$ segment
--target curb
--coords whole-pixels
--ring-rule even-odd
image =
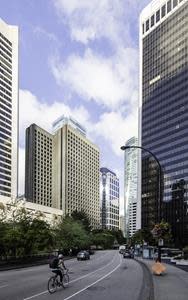
[[[154,293],[154,288],[153,277],[149,268],[147,264],[137,259],[134,259],[141,265],[143,272],[143,279],[142,286],[140,294],[140,296],[139,300],[155,300]]]

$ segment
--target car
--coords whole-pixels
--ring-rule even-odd
[[[122,254],[125,252],[126,248],[126,246],[125,245],[121,245],[120,247],[119,245],[119,253]]]
[[[123,254],[123,258],[134,258],[134,252],[132,251],[126,250]]]
[[[94,255],[95,253],[96,252],[92,249],[90,249],[86,251],[91,255]]]
[[[77,256],[77,260],[85,260],[90,259],[90,255],[88,251],[84,250],[83,250],[79,252],[78,252]]]

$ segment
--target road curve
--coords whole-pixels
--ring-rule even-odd
[[[66,300],[72,299],[79,300],[90,300],[94,299],[101,300],[149,300],[149,289],[148,284],[150,284],[146,277],[149,276],[142,266],[137,261],[130,259],[123,259],[116,249],[109,251],[99,251],[87,261],[78,261],[75,259],[68,261],[66,261],[66,265],[69,269],[70,273],[70,283],[68,288],[64,289],[59,289],[55,294],[50,295],[47,290],[47,282],[52,273],[47,265],[15,270],[0,272],[0,300],[28,300],[32,299],[41,300],[59,300],[57,299]]]

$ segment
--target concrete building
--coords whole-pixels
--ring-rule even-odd
[[[61,210],[38,204],[29,202],[22,196],[12,200],[7,200],[8,198],[5,200],[3,199],[0,203],[0,208],[6,211],[7,213],[7,219],[11,221],[12,216],[15,209],[18,209],[23,208],[29,213],[35,217],[37,216],[39,218],[46,221],[47,222],[51,225],[54,225],[58,223],[61,219],[63,215],[63,214],[62,210]]]
[[[90,220],[92,227],[95,228],[99,227],[100,222],[99,189],[99,151],[98,147],[89,141],[84,134],[80,132],[81,125],[73,126],[65,120],[64,126],[56,131],[54,135],[55,154],[54,157],[55,178],[54,193],[54,197],[59,204],[61,209],[67,214],[71,214],[75,210],[81,211],[82,210],[87,214]]]
[[[6,24],[5,22],[0,19],[0,201],[4,199],[5,201],[9,198],[14,198],[17,196],[18,184],[18,27]]]
[[[188,35],[188,0],[154,0],[142,12],[140,18],[140,110],[141,114],[140,123],[140,144],[154,153],[160,162],[163,171],[162,182],[165,191],[162,195],[163,201],[159,204],[159,170],[155,160],[145,152],[142,152],[142,159],[139,166],[143,169],[140,184],[140,193],[142,201],[142,228],[152,228],[154,224],[162,218],[171,224],[175,246],[181,247],[188,244],[188,132],[188,103],[187,99],[188,87],[188,49],[187,45]]]
[[[138,149],[132,149],[134,148],[130,149],[127,149],[124,153],[124,205],[125,213],[124,211],[125,221],[125,235],[126,237],[130,237],[139,229],[137,225],[138,223],[138,219],[142,217],[138,215],[137,205],[138,206],[139,204],[137,200],[138,198],[137,191],[138,193]],[[135,137],[133,137],[127,141],[125,145],[126,146],[137,146],[138,144],[138,139]]]
[[[100,201],[101,223],[101,227],[104,229],[114,229],[119,230],[119,179],[116,174],[107,168],[102,167],[104,168],[100,168]]]
[[[74,126],[71,126],[73,119],[61,117],[59,121],[63,127],[58,124],[58,120],[55,124],[55,129],[53,135],[40,128],[36,125],[31,125],[26,132],[26,178],[25,193],[27,200],[40,204],[54,207],[62,210],[64,214],[71,214],[74,210],[83,211],[88,215],[93,228],[99,227],[100,221],[99,190],[99,151],[98,147],[89,141],[86,137],[86,133],[81,125],[74,121]],[[79,131],[82,127],[82,132]]]
[[[52,197],[53,179],[52,157],[53,155],[53,135],[49,133],[35,124],[33,124],[28,128],[26,130],[26,139],[25,172],[25,196],[28,201],[39,204],[44,205],[51,207],[58,207],[57,203],[53,202],[54,198]]]

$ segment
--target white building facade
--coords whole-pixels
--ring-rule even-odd
[[[119,179],[116,174],[107,168],[100,168],[100,201],[101,221],[101,225],[102,229],[118,230],[119,228]]]
[[[17,194],[18,186],[18,27],[9,25],[0,19],[0,200],[7,200],[11,198],[16,198]]]
[[[137,195],[138,191],[138,149],[130,148],[125,151],[124,162],[124,204],[125,214],[124,212],[125,218],[125,236],[127,237],[131,237],[136,231],[138,229],[137,226],[138,221],[136,220],[139,218],[138,213],[138,203],[137,199],[138,199]],[[126,146],[137,146],[138,144],[138,139],[135,137],[133,137],[127,141],[125,145]]]
[[[11,221],[15,210],[25,209],[26,212],[34,217],[38,217],[40,219],[45,221],[51,225],[53,225],[52,226],[56,224],[62,219],[63,215],[63,211],[58,209],[35,203],[28,202],[23,196],[20,196],[19,198],[8,200],[7,199],[0,202],[0,214],[5,213],[6,213],[7,217],[7,220]]]

